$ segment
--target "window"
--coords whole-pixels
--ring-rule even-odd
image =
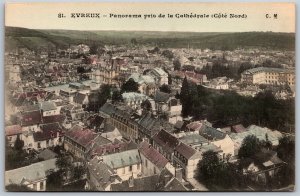
[[[33,189],[36,190],[37,190],[37,184],[33,184]]]
[[[133,171],[132,170],[132,165],[130,165],[129,168],[129,172]]]
[[[154,174],[156,174],[156,168],[154,166]]]
[[[44,188],[44,182],[40,182],[40,190],[43,190]]]
[[[146,159],[145,162],[145,166],[148,167],[148,163]]]
[[[41,149],[41,145],[39,141],[37,145],[39,149],[40,147]]]

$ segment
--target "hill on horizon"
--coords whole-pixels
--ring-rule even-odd
[[[66,30],[45,30],[31,29],[16,27],[5,27],[5,50],[8,51],[14,50],[19,47],[24,47],[33,50],[41,48],[66,48],[70,45],[80,44],[83,43],[89,45],[95,44],[102,45],[108,44],[119,45],[126,45],[130,44],[132,39],[136,39],[137,43],[141,45],[153,46],[157,46],[161,48],[186,48],[189,44],[189,47],[203,49],[208,48],[214,50],[233,50],[237,48],[262,48],[278,50],[284,50],[295,51],[295,33],[256,32],[238,32],[234,33],[220,32],[168,32],[146,31],[88,31]]]

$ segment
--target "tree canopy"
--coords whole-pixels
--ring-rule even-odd
[[[121,92],[123,93],[124,92],[138,92],[139,86],[140,85],[131,78],[126,82],[124,83],[123,84],[121,88]]]

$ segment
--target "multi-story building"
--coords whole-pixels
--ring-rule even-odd
[[[294,70],[278,68],[257,67],[257,68],[250,69],[245,71],[241,74],[241,81],[244,82],[251,84],[271,84],[280,85],[287,84],[291,86],[295,85],[295,72]]]

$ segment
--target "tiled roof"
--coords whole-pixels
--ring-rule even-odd
[[[48,124],[44,124],[40,126],[41,131],[37,132],[33,132],[33,137],[35,141],[43,141],[48,140],[52,138],[56,138],[57,137],[57,133],[62,134],[62,130],[59,124],[57,123],[50,123]]]
[[[139,151],[150,161],[155,165],[160,168],[164,168],[168,162],[168,160],[161,154],[146,142],[142,142],[139,147]]]
[[[246,128],[241,124],[236,125],[232,126],[233,132],[238,133],[240,133],[246,131]]]
[[[25,112],[21,114],[21,126],[29,126],[36,125],[40,123],[41,123],[42,116],[40,112],[41,111],[33,111],[31,112]]]
[[[65,137],[67,137],[73,140],[73,141],[86,148],[89,146],[98,135],[94,132],[88,129],[83,129],[85,130],[76,129],[78,130],[69,131],[65,133]]]
[[[42,122],[46,124],[49,123],[56,123],[54,122],[62,123],[66,118],[66,116],[64,115],[59,114],[57,115],[47,116],[43,116],[42,118]]]
[[[172,153],[175,148],[179,143],[179,140],[175,137],[169,133],[164,130],[162,130],[153,136],[153,141],[163,148],[166,151],[170,153]]]
[[[22,129],[20,125],[13,125],[9,126],[6,126],[5,129],[5,134],[6,136],[10,136],[20,134],[22,133]]]
[[[189,146],[181,142],[175,149],[175,150],[187,159],[191,158],[196,152],[196,150]]]

